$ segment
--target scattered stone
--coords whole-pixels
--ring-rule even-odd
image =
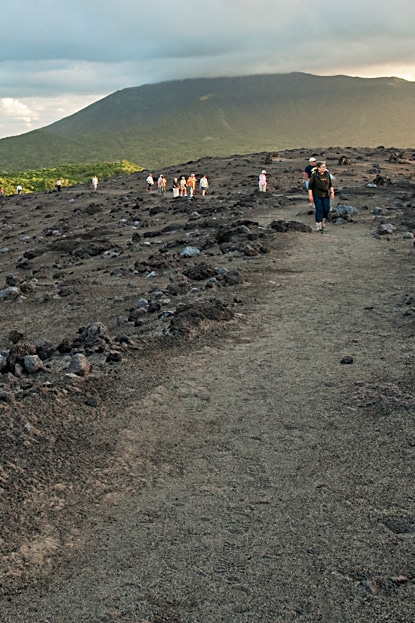
[[[377,235],[382,236],[393,234],[396,230],[396,228],[393,224],[389,223],[382,223],[377,227],[376,232]]]
[[[200,249],[191,246],[187,246],[181,251],[180,256],[183,257],[192,257],[196,256],[200,254]]]
[[[96,408],[98,406],[98,402],[95,396],[91,396],[86,399],[85,404],[88,406]]]
[[[193,280],[199,281],[207,279],[213,277],[215,274],[215,267],[207,262],[201,262],[197,264],[184,271],[184,275]]]
[[[107,355],[106,360],[106,362],[118,362],[122,361],[122,353],[118,351],[112,350],[110,350]]]
[[[3,300],[7,298],[15,299],[20,296],[21,292],[19,288],[15,287],[9,287],[2,290],[0,290],[0,300]]]
[[[344,356],[340,361],[340,363],[344,365],[348,364],[352,364],[354,360],[352,356]]]
[[[20,341],[18,343],[13,345],[10,349],[8,359],[8,363],[11,370],[15,369],[16,364],[22,364],[26,355],[36,355],[36,347],[32,344],[28,342]]]
[[[280,233],[295,232],[301,232],[308,233],[312,231],[311,227],[305,224],[295,221],[276,220],[271,222],[269,227],[274,230]]]
[[[34,374],[40,371],[45,371],[46,369],[42,361],[38,355],[26,355],[23,360],[24,367],[29,374]]]
[[[173,296],[184,295],[189,291],[190,287],[190,282],[188,278],[184,274],[176,277],[176,278],[172,276],[169,284],[166,289],[167,294]]]
[[[338,160],[338,165],[341,166],[354,164],[355,162],[353,159],[345,156],[341,156]]]
[[[377,174],[373,181],[373,183],[377,186],[391,185],[392,183],[391,179],[380,175],[381,174]]]
[[[342,217],[344,218],[348,216],[352,216],[356,214],[357,214],[357,210],[355,207],[347,205],[342,204],[338,204],[335,209],[337,214]]]
[[[92,366],[84,355],[79,352],[71,357],[71,361],[68,372],[70,374],[74,374],[78,376],[85,377],[91,372]]]
[[[9,334],[9,339],[13,344],[17,344],[19,341],[23,339],[24,335],[24,334],[19,331],[15,330],[12,330]]]
[[[116,319],[116,326],[119,327],[123,326],[127,324],[128,324],[129,320],[127,316],[118,316]]]
[[[148,300],[144,298],[140,298],[137,303],[137,308],[148,308],[149,302]]]

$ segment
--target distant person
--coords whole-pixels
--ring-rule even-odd
[[[57,191],[60,192],[61,190],[62,182],[59,178],[56,183]]]
[[[310,157],[309,162],[309,163],[305,168],[303,173],[303,177],[305,182],[305,187],[308,192],[309,181],[311,177],[313,169],[315,166],[316,162],[316,158],[314,157]]]
[[[175,198],[179,196],[180,192],[180,184],[178,178],[176,177],[175,179],[174,177],[172,189],[173,191],[173,197]]]
[[[187,185],[189,189],[190,193],[190,195],[192,198],[195,194],[196,187],[197,181],[195,174],[191,174],[187,180]]]
[[[0,188],[0,201],[3,201],[5,195],[4,190],[1,186]]]
[[[147,187],[147,191],[151,192],[153,188],[154,184],[154,179],[152,173],[149,173],[149,174],[146,179]]]
[[[332,184],[331,176],[326,168],[326,164],[324,161],[316,162],[316,170],[313,172],[309,181],[308,190],[310,203],[314,204],[315,210],[316,231],[324,232],[325,226],[330,213],[330,199],[334,198],[334,188]]]
[[[187,196],[187,185],[185,176],[181,176],[180,180],[179,181],[179,194],[181,197],[186,196]]]
[[[267,182],[266,171],[264,170],[263,169],[261,173],[259,176],[259,181],[258,179],[259,187],[259,191],[262,192],[266,192],[267,188]]]
[[[207,179],[206,175],[204,175],[200,178],[199,182],[199,186],[201,193],[203,197],[206,196],[207,191],[209,187],[208,179]]]
[[[97,176],[95,174],[92,178],[92,183],[93,191],[95,192],[97,191],[98,181],[99,181]]]
[[[20,183],[19,185],[18,183],[17,188],[17,193],[18,195],[22,194],[23,189]]]
[[[163,192],[163,176],[161,173],[160,175],[157,182],[158,192]]]

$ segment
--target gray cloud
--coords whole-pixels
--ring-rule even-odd
[[[311,3],[300,0],[213,0],[208,2],[159,0],[148,3],[141,0],[57,0],[51,5],[49,0],[3,0],[3,15],[7,15],[8,28],[3,27],[0,54],[0,97],[27,102],[36,98],[38,109],[33,118],[33,125],[45,125],[42,107],[50,113],[50,100],[77,98],[78,103],[94,94],[100,97],[125,87],[178,78],[300,71],[319,74],[380,75],[384,70],[386,75],[409,75],[415,60],[412,31],[415,20],[415,3],[411,0],[397,0],[393,5],[371,0],[336,3],[326,0],[315,0]]]

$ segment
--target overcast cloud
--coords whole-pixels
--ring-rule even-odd
[[[52,123],[119,89],[174,79],[299,71],[321,75],[343,74],[367,77],[396,76],[415,81],[415,48],[414,44],[415,4],[413,0],[396,0],[392,4],[371,0],[350,0],[346,3],[323,0],[209,0],[205,2],[192,1],[154,0],[148,3],[141,0],[49,0],[3,0],[0,58],[0,137],[18,134]]]

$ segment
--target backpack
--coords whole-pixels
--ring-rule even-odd
[[[310,181],[309,183],[309,187],[311,186],[319,190],[327,192],[331,186],[331,175],[326,168],[325,175],[327,174],[329,182],[327,182],[327,179],[321,177],[320,173],[318,171],[317,167],[314,167],[311,173]]]

